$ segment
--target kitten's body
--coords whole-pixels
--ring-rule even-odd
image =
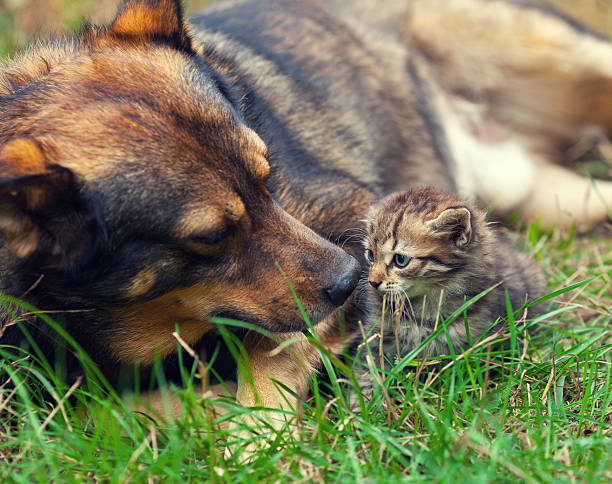
[[[476,341],[493,325],[498,317],[507,314],[505,292],[508,291],[513,309],[519,309],[527,299],[532,300],[545,294],[544,279],[539,265],[527,255],[520,252],[503,235],[496,232],[486,223],[484,213],[471,204],[448,194],[426,187],[389,195],[371,210],[367,220],[366,257],[370,262],[368,298],[370,307],[366,329],[372,333],[380,333],[383,299],[393,307],[385,316],[383,330],[383,351],[389,356],[405,356],[431,334],[441,321],[439,314],[448,317],[466,301],[499,283],[495,288],[467,309],[467,317],[471,340]],[[459,352],[469,346],[464,319],[460,316],[446,327],[455,352]],[[449,354],[447,335],[443,332],[428,347],[427,356]],[[378,356],[380,341],[376,337],[371,343],[372,354]]]

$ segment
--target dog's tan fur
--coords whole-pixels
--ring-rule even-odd
[[[588,35],[540,9],[521,7],[503,0],[488,1],[468,0],[415,1],[406,33],[408,40],[418,49],[417,62],[436,88],[438,108],[446,127],[451,150],[459,167],[459,189],[464,196],[478,196],[487,204],[501,212],[518,210],[526,220],[542,219],[545,224],[567,226],[574,224],[587,230],[608,219],[612,205],[612,182],[602,181],[592,182],[557,164],[565,159],[567,149],[581,137],[610,136],[612,127],[612,50],[608,41],[593,34]],[[505,166],[495,166],[492,157],[509,149],[510,153]],[[525,164],[517,167],[512,159]]]

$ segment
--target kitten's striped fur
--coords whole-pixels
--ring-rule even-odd
[[[373,207],[367,218],[365,244],[365,257],[370,263],[368,291],[369,312],[365,330],[379,334],[383,299],[391,303],[391,314],[386,316],[383,332],[383,350],[389,357],[399,352],[400,358],[412,350],[434,330],[439,312],[446,317],[468,300],[496,284],[502,283],[469,308],[467,314],[471,338],[475,342],[501,316],[507,314],[505,292],[509,293],[513,308],[517,309],[528,299],[533,300],[545,293],[545,282],[539,265],[527,255],[518,251],[511,242],[487,224],[484,213],[473,205],[452,195],[429,188],[418,188],[392,194]],[[464,320],[461,316],[447,327],[455,352],[459,352],[468,346]],[[449,353],[446,335],[442,333],[427,349],[428,357]],[[375,337],[371,343],[372,354],[378,359],[380,341]],[[396,323],[395,310],[402,312],[398,327]],[[365,357],[367,350],[360,353]]]

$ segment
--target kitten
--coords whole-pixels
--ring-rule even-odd
[[[366,332],[380,333],[383,297],[391,307],[384,319],[382,348],[388,358],[398,353],[401,358],[415,348],[434,331],[437,323],[441,324],[440,313],[446,318],[470,299],[496,284],[502,283],[466,310],[471,341],[477,341],[498,318],[507,314],[505,292],[508,291],[513,308],[518,310],[526,301],[527,297],[532,300],[544,295],[546,288],[542,272],[537,262],[521,252],[508,240],[488,225],[483,212],[470,203],[431,188],[417,188],[392,194],[373,207],[366,220],[365,256],[370,265],[367,288],[369,309],[365,327]],[[459,353],[469,346],[463,315],[446,327],[455,352]],[[443,331],[428,347],[427,356],[449,354],[448,338]],[[372,338],[370,346],[375,362],[379,364],[379,338]],[[363,359],[368,352],[364,347],[361,352]]]

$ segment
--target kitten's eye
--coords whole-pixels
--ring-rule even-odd
[[[407,266],[411,259],[411,257],[406,256],[402,254],[395,254],[393,261],[396,266],[400,268]]]
[[[374,262],[374,255],[372,250],[368,249],[367,251],[366,249],[366,257],[369,262]]]

